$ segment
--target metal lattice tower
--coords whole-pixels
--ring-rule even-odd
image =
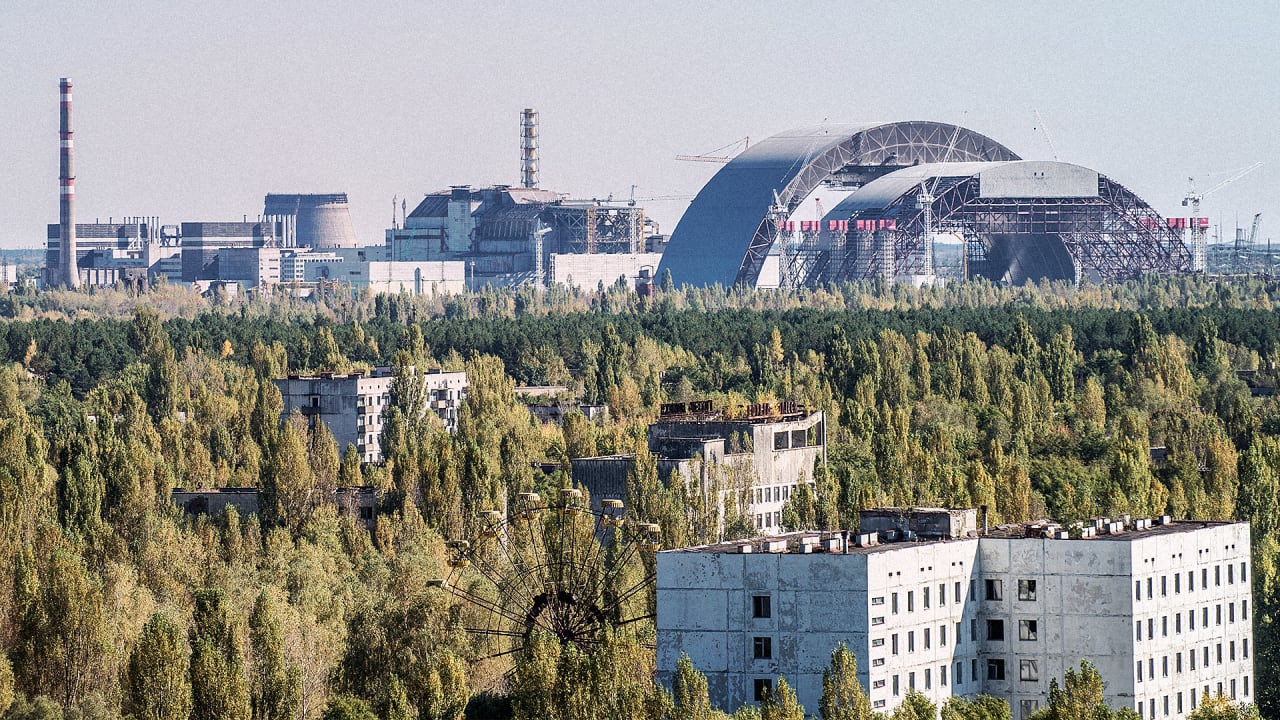
[[[539,187],[538,168],[538,151],[539,147],[538,122],[538,112],[532,108],[525,108],[521,115],[521,184],[523,188],[534,189]]]

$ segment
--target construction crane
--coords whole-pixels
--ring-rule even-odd
[[[1206,254],[1205,229],[1201,227],[1199,221],[1201,209],[1200,204],[1204,198],[1251,173],[1263,165],[1263,162],[1257,162],[1236,172],[1210,189],[1203,192],[1196,192],[1194,177],[1188,177],[1189,189],[1182,202],[1183,207],[1190,207],[1193,220],[1191,221],[1192,247],[1192,270],[1197,273],[1206,270]]]
[[[1052,155],[1053,160],[1058,161],[1058,154],[1048,128],[1038,109],[1033,109],[1038,124],[1038,128],[1044,136]]]
[[[1251,251],[1256,247],[1257,236],[1260,227],[1261,213],[1256,213],[1254,216],[1248,243]]]
[[[731,143],[699,155],[676,155],[675,159],[680,161],[707,162],[723,164],[730,162],[737,153],[732,151],[740,145],[744,153],[749,148],[751,139],[747,136]]]
[[[673,194],[667,195],[656,195],[641,197],[636,197],[636,190],[641,188],[634,184],[630,186],[630,193],[627,201],[627,205],[633,207],[639,202],[685,201],[691,201],[694,196],[690,195]],[[606,200],[611,202],[614,199],[611,193]]]

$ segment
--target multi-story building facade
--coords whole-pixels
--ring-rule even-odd
[[[1202,693],[1221,693],[1237,701],[1253,701],[1250,610],[1249,527],[1241,523],[1099,521],[1071,534],[1049,523],[1005,526],[979,533],[975,511],[915,510],[864,514],[860,534],[803,533],[664,552],[658,555],[658,659],[660,671],[669,675],[682,651],[706,674],[714,703],[728,709],[764,696],[776,676],[786,676],[807,708],[816,708],[831,650],[845,641],[857,656],[861,681],[877,711],[892,711],[912,687],[939,703],[954,695],[990,694],[1010,701],[1015,720],[1030,717],[1047,699],[1049,682],[1085,660],[1093,661],[1106,683],[1106,701],[1114,707],[1131,707],[1147,719],[1183,717],[1196,708]]]
[[[324,373],[314,376],[294,375],[274,381],[283,398],[285,418],[296,409],[311,422],[323,421],[334,437],[342,453],[351,444],[365,463],[379,463],[383,458],[380,442],[385,410],[389,402],[394,373],[391,367],[379,367],[372,371],[347,374]],[[450,432],[456,431],[458,416],[468,386],[465,372],[442,372],[437,370],[418,374],[423,384],[424,412],[435,413]]]
[[[659,475],[665,483],[676,472],[686,481],[708,490],[717,486],[727,509],[732,505],[760,530],[775,531],[781,528],[783,506],[800,484],[812,484],[814,468],[825,451],[825,418],[822,412],[809,413],[789,405],[775,409],[767,405],[751,406],[755,413],[742,418],[729,419],[711,410],[709,402],[663,405],[664,413],[648,429],[648,450],[656,456]],[[628,454],[573,460],[573,480],[588,490],[594,504],[604,499],[626,499],[626,477],[635,459]]]

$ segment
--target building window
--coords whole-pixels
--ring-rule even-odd
[[[1178,692],[1176,696],[1176,710],[1178,714],[1182,714],[1184,712],[1183,703],[1183,692]]]
[[[931,649],[931,632],[929,628],[925,628],[923,631],[924,649]]]
[[[907,591],[907,612],[914,612],[914,591]]]
[[[1037,629],[1038,621],[1034,619],[1021,619],[1019,622],[1019,639],[1022,641],[1035,641],[1037,638]]]
[[[895,615],[899,613],[899,600],[898,593],[895,592],[891,594],[891,612]]]
[[[1142,641],[1142,623],[1140,619],[1135,622],[1135,641]]]
[[[1179,613],[1174,616],[1175,618],[1175,633],[1180,634],[1182,631],[1182,623],[1181,619],[1182,617],[1180,613]]]
[[[1246,599],[1241,601],[1241,619],[1247,621],[1248,619],[1248,600]]]
[[[995,619],[989,619],[987,622],[987,641],[1000,641],[1004,640],[1003,620]]]
[[[1166,597],[1167,593],[1167,576],[1161,576],[1161,595]]]
[[[1229,564],[1227,567],[1228,584],[1234,584],[1234,566]]]
[[[899,675],[892,675],[892,695],[896,697],[900,695],[900,684]]]
[[[756,678],[754,681],[754,690],[753,697],[756,702],[764,702],[768,700],[772,693],[772,680],[767,678]]]
[[[1162,657],[1162,677],[1168,677],[1169,673],[1168,655]]]
[[[1141,660],[1136,662],[1136,679],[1138,683],[1143,682],[1143,664]]]
[[[1162,616],[1162,637],[1167,637],[1169,628],[1168,627],[1168,616]]]
[[[1235,641],[1229,641],[1229,660],[1234,662],[1236,659],[1236,645]]]
[[[1004,680],[1005,676],[1005,664],[1003,659],[989,659],[987,662],[987,674],[988,680]]]
[[[985,584],[986,600],[991,601],[1001,601],[1003,596],[1002,589],[1002,580],[998,579],[986,579]]]
[[[872,667],[882,667],[885,663],[885,658],[876,658],[872,660]]]
[[[1037,660],[1033,659],[1020,659],[1019,664],[1019,676],[1021,681],[1027,682],[1038,681],[1039,678]]]
[[[1182,652],[1175,653],[1175,673],[1182,673],[1183,669],[1182,664]]]
[[[1039,710],[1039,701],[1032,699],[1029,700],[1025,699],[1020,701],[1020,720],[1028,720]]]
[[[945,647],[947,643],[947,627],[945,624],[939,626],[939,646]]]
[[[771,618],[771,597],[768,595],[754,595],[752,598],[753,618],[765,619],[766,618]]]
[[[1141,580],[1135,580],[1135,601],[1141,601]]]
[[[1190,669],[1191,671],[1195,671],[1197,666],[1197,656],[1196,651],[1192,650],[1187,653],[1189,661]]]
[[[954,598],[956,603],[962,603],[961,581],[956,581],[954,585]]]
[[[1208,569],[1203,567],[1201,578],[1201,587],[1205,588],[1207,589],[1209,584],[1208,581]]]
[[[883,647],[885,643],[884,638],[874,638],[871,642],[871,647]]]
[[[914,631],[908,631],[907,636],[907,652],[914,652],[915,648],[914,637]]]
[[[939,681],[941,686],[947,686],[947,674],[948,666],[944,664],[939,667]]]
[[[1228,618],[1229,622],[1234,623],[1235,621],[1235,603],[1228,603]]]
[[[1154,639],[1154,618],[1148,618],[1147,623],[1147,635],[1148,639]]]
[[[874,626],[885,625],[885,618],[882,616],[876,616],[871,619],[871,624]]]
[[[1037,589],[1036,580],[1032,579],[1020,579],[1018,582],[1018,599],[1021,601],[1035,601]]]
[[[979,677],[978,672],[979,672],[978,661],[975,657],[971,661],[971,668],[970,677],[974,682],[978,681]]]
[[[1195,588],[1194,571],[1192,570],[1187,572],[1188,582],[1188,592],[1194,592]],[[1194,699],[1194,693],[1192,693],[1193,701]]]
[[[883,595],[878,597],[873,597],[871,601],[871,605],[876,606],[884,605],[885,601]]]
[[[940,606],[946,605],[946,586],[944,582],[938,586],[938,602]]]
[[[1174,573],[1174,588],[1175,594],[1181,594],[1181,577],[1180,573]]]
[[[1247,582],[1247,563],[1244,561],[1240,561],[1240,579],[1241,583]],[[1246,687],[1247,685],[1247,679],[1246,681]],[[1246,690],[1246,695],[1248,695]]]
[[[872,682],[872,689],[880,689],[885,687],[886,681],[883,679],[879,679]]]
[[[930,588],[926,587],[922,589],[923,608],[928,609],[931,607],[930,602]]]
[[[1188,611],[1188,626],[1189,630],[1194,631],[1195,629],[1195,614],[1194,609]]]
[[[1216,620],[1215,624],[1220,625],[1222,624],[1222,604],[1217,604],[1215,608]]]
[[[954,682],[958,685],[963,683],[963,665],[960,661],[956,661],[954,668]]]
[[[1249,659],[1249,639],[1245,637],[1242,641],[1242,655],[1244,659]]]
[[[891,637],[891,654],[895,655],[899,655],[899,638],[898,634],[894,633]]]
[[[873,701],[873,708],[878,709],[886,707],[886,700],[882,699]]]
[[[1209,610],[1207,606],[1202,608],[1202,627],[1208,628],[1209,624]]]
[[[1221,586],[1221,566],[1215,566],[1215,586]]]
[[[916,682],[915,680],[916,676],[916,672],[908,672],[908,689],[916,689]]]
[[[753,659],[772,659],[772,637],[753,637]]]
[[[1149,577],[1147,580],[1147,599],[1151,599],[1153,596],[1153,579]]]

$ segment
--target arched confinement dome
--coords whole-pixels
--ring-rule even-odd
[[[816,188],[824,184],[855,187],[893,171],[921,163],[1017,160],[1019,156],[989,137],[955,125],[925,121],[826,125],[787,131],[757,143],[730,161],[702,188],[678,224],[660,264],[659,274],[669,270],[675,283],[701,286],[738,283],[754,285],[776,236],[771,210],[776,204],[791,212]]]
[[[807,276],[798,280],[806,284],[932,273],[925,238],[939,232],[961,235],[969,242],[969,273],[1016,284],[1037,279],[1074,280],[1085,274],[1112,281],[1148,274],[1189,270],[1190,255],[1180,235],[1144,201],[1114,181],[1089,168],[1056,161],[1009,161],[1005,162],[929,163],[898,170],[864,184],[825,215],[822,227],[847,227],[812,242],[813,262],[806,266]],[[922,193],[934,199],[925,204]]]

